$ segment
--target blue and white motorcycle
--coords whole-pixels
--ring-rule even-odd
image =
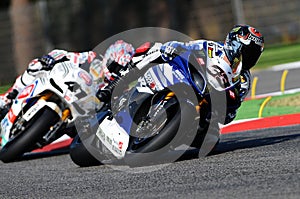
[[[145,56],[135,58],[135,68],[116,84],[112,93],[111,100],[104,105],[88,122],[82,120],[78,124],[78,135],[71,145],[70,155],[73,162],[80,166],[87,166],[101,164],[117,164],[142,165],[160,161],[170,161],[178,159],[183,153],[178,153],[174,156],[169,155],[180,147],[185,146],[183,152],[189,147],[195,147],[201,150],[199,154],[205,155],[212,150],[219,139],[218,123],[223,123],[226,110],[226,95],[236,84],[238,80],[233,75],[232,69],[220,59],[209,59],[205,53],[200,51],[196,54],[189,51],[184,52],[167,63],[159,64],[148,64],[153,60],[160,56],[160,46],[153,46]],[[221,108],[211,104],[218,104],[223,101]]]

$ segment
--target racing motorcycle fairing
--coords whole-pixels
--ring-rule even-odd
[[[205,111],[196,108],[200,106],[209,106],[210,101],[205,99],[209,94],[211,87],[218,91],[218,88],[223,91],[233,86],[234,83],[230,69],[227,66],[224,72],[221,66],[219,70],[213,71],[215,65],[221,64],[217,61],[209,61],[204,52],[199,52],[195,55],[192,51],[187,51],[174,58],[169,62],[152,66],[143,74],[137,78],[137,82],[128,90],[114,98],[112,98],[110,111],[105,110],[104,112],[111,112],[106,116],[100,118],[96,134],[105,147],[116,159],[123,159],[128,154],[151,151],[156,150],[159,145],[152,144],[150,140],[159,141],[161,137],[157,137],[166,125],[172,124],[172,119],[176,118],[176,124],[180,119],[181,105],[185,104],[188,110],[195,111],[192,109],[197,109],[196,114],[202,114],[188,117],[193,123],[198,125],[201,120],[205,121],[210,108]],[[208,80],[208,76],[212,77],[213,75],[222,77],[217,82],[213,84]],[[162,138],[172,139],[174,134],[165,132],[165,136]],[[147,126],[148,122],[158,121],[158,125],[154,123],[153,128]],[[170,128],[170,132],[174,132],[178,126],[175,125]],[[228,84],[224,84],[223,77],[229,79]],[[182,134],[188,134],[189,130],[179,133]],[[207,70],[208,64],[212,64],[211,68]],[[194,140],[189,140],[189,145]],[[202,142],[205,136],[201,136]],[[183,141],[177,138],[178,142]],[[194,139],[194,134],[190,135]],[[198,130],[203,128],[199,126]],[[183,111],[187,114],[188,111]],[[161,122],[160,118],[164,119]],[[180,117],[173,117],[175,115]],[[165,143],[169,141],[164,140]],[[151,146],[147,145],[149,142]]]
[[[118,98],[116,102],[112,102],[112,117],[108,116],[101,122],[97,131],[96,135],[102,142],[106,148],[110,150],[115,157],[119,159],[123,158],[127,149],[130,137],[135,136],[131,134],[132,129],[137,129],[138,122],[134,118],[142,106],[146,110],[155,109],[154,114],[160,111],[160,109],[166,105],[170,98],[174,98],[174,93],[169,88],[175,85],[180,85],[184,84],[195,89],[199,95],[203,95],[206,88],[206,83],[204,75],[193,66],[189,61],[191,53],[187,53],[182,56],[179,56],[170,63],[159,64],[152,67],[147,70],[144,75],[139,78],[135,86],[128,92]],[[175,105],[174,103],[169,102],[170,104],[168,107]]]
[[[95,96],[94,98],[94,90],[93,79],[87,72],[80,68],[76,67],[70,62],[66,61],[55,65],[48,75],[42,76],[38,78],[31,84],[26,87],[18,95],[14,101],[8,113],[1,122],[1,133],[2,139],[1,144],[2,148],[9,140],[11,136],[11,130],[17,117],[21,117],[27,122],[33,118],[38,112],[46,107],[49,107],[57,113],[63,122],[71,123],[78,117],[88,115],[88,110],[94,110],[96,105],[95,104],[99,102]]]

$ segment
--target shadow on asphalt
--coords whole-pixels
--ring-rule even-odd
[[[250,148],[260,147],[262,146],[271,145],[283,142],[300,138],[300,134],[295,134],[291,135],[287,135],[272,137],[263,138],[246,140],[238,140],[240,139],[230,141],[220,142],[215,151],[210,154],[211,155],[215,155],[232,151],[241,149]]]
[[[257,138],[252,136],[248,137],[242,133],[236,133],[237,136],[232,137],[232,139],[223,141],[221,139],[220,143],[216,146],[215,150],[211,152],[208,156],[217,155],[242,149],[246,149],[276,144],[279,143],[300,138],[300,134],[299,133],[288,135],[275,136],[263,138]],[[27,153],[20,159],[16,161],[32,160],[40,158],[44,158],[61,155],[68,154],[70,149],[67,147],[57,150],[47,152]],[[182,161],[196,159],[198,158],[199,150],[197,149],[190,149],[183,154],[177,161]],[[164,157],[169,157],[164,160],[172,159],[172,152]],[[154,163],[155,164],[167,163],[163,161],[164,162]],[[250,134],[255,133],[260,133],[256,131],[254,132],[250,132]],[[173,154],[174,155],[178,155],[178,151]]]
[[[69,147],[64,147],[66,148],[57,149],[52,151],[44,152],[27,153],[22,156],[18,161],[28,160],[32,160],[35,159],[51,157],[60,155],[64,155],[69,153]]]
[[[238,137],[232,138],[235,140],[223,141],[221,140],[220,142],[213,151],[208,154],[208,156],[218,155],[221,154],[234,151],[236,150],[254,148],[264,146],[271,145],[287,141],[298,139],[300,138],[300,134],[298,132],[297,134],[287,135],[275,136],[263,138],[247,137]],[[193,159],[198,158],[199,149],[194,149],[188,151],[180,157],[181,158],[176,161],[181,161]]]

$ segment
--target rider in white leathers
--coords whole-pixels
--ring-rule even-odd
[[[3,118],[8,111],[13,99],[28,85],[29,85],[37,78],[41,76],[46,75],[52,70],[53,66],[57,63],[67,61],[71,61],[75,67],[81,67],[89,72],[95,81],[98,81],[99,85],[103,79],[107,79],[111,80],[117,75],[111,71],[114,70],[110,67],[112,62],[117,63],[114,65],[125,66],[130,60],[134,53],[134,49],[131,44],[126,43],[122,40],[118,40],[108,48],[103,56],[93,51],[81,52],[69,52],[64,50],[56,49],[41,57],[35,59],[30,62],[27,68],[22,75],[18,77],[12,87],[4,94],[0,95],[0,119]]]

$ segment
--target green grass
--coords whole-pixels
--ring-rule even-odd
[[[253,118],[257,118],[258,116],[259,109],[261,104],[263,103],[264,99],[255,99],[257,100],[252,100],[244,101],[238,110],[237,115],[235,119],[235,120],[246,119]]]
[[[4,86],[0,86],[0,94],[4,93],[12,86],[10,85],[6,85]]]
[[[266,47],[260,59],[257,64],[254,68],[257,69],[264,69],[275,65],[287,63],[291,62],[300,61],[300,43],[296,43],[294,44],[284,45],[280,46]]]
[[[300,113],[300,93],[297,93],[293,94],[287,94],[279,96],[273,96],[263,109],[262,113],[262,117],[265,117],[281,115],[287,114]],[[253,118],[257,118],[258,116],[261,105],[266,98],[260,98],[262,99],[257,99],[244,101],[238,111],[237,115],[236,120]]]

